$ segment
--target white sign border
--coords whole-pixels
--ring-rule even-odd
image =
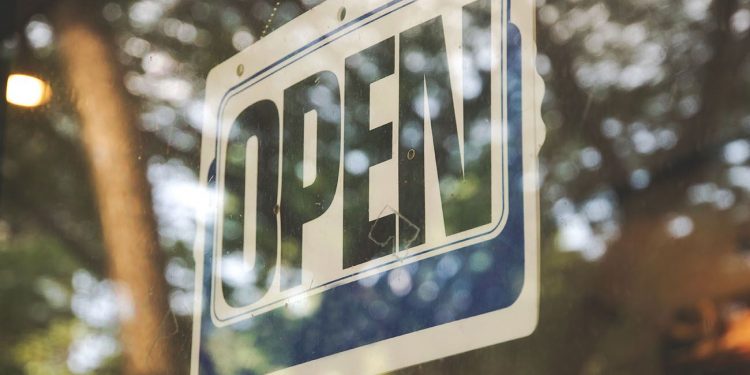
[[[545,130],[540,117],[541,101],[544,89],[541,79],[535,71],[535,6],[533,0],[512,1],[511,22],[519,28],[523,37],[521,49],[522,58],[523,108],[533,109],[522,111],[523,146],[524,234],[524,283],[520,295],[512,305],[506,308],[373,343],[280,370],[273,374],[342,373],[381,373],[527,336],[535,330],[538,320],[539,291],[539,207],[537,172],[537,155],[545,136]],[[203,290],[205,231],[197,231],[194,248],[196,270],[192,350],[190,374],[199,374],[199,361]],[[207,80],[216,84],[207,86],[206,124],[213,122],[211,108],[217,108],[223,92],[237,84],[237,76],[228,71],[223,72],[216,69],[223,66],[225,71],[242,63],[240,52],[211,71]],[[343,7],[351,14],[364,14],[353,11],[367,6],[372,8],[371,2],[383,3],[386,1],[328,0],[299,17],[326,23],[330,31],[341,25],[334,15]],[[310,42],[311,34],[288,32],[283,27],[257,43],[305,45]],[[208,190],[207,174],[214,153],[201,152],[201,188]],[[204,129],[201,149],[213,148],[216,141],[213,129]],[[198,213],[196,228],[205,228],[205,219],[211,204],[207,199]],[[258,65],[271,65],[270,56],[255,56]],[[503,58],[503,71],[507,71],[505,58]]]

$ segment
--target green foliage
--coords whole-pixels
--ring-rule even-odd
[[[45,345],[50,347],[50,366],[56,364],[64,369],[64,359],[60,361],[53,360],[52,354],[68,343],[68,332],[65,325],[51,322],[71,319],[68,301],[71,293],[70,276],[79,266],[65,251],[58,241],[47,237],[24,236],[0,242],[0,300],[4,301],[0,314],[0,355],[3,365],[8,366],[2,373],[17,371],[27,362],[20,357],[14,357],[14,353],[21,353],[11,349],[23,343],[30,345],[29,350]],[[50,334],[48,343],[39,339]]]

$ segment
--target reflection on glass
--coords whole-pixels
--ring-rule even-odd
[[[541,152],[542,292],[540,325],[532,337],[402,371],[406,373],[471,373],[656,374],[747,373],[750,369],[747,334],[747,295],[750,291],[750,57],[750,2],[742,0],[686,0],[678,2],[627,0],[565,2],[537,0],[537,70],[546,84],[543,115],[549,133]],[[9,55],[14,71],[39,72],[49,83],[13,75],[8,81],[7,101],[21,105],[47,105],[37,112],[9,106],[4,132],[0,226],[0,373],[122,373],[126,345],[120,339],[121,318],[132,302],[110,278],[102,226],[89,171],[90,161],[82,151],[82,124],[60,62],[60,30],[53,5],[26,16],[13,35],[1,35],[0,58],[5,65]],[[139,346],[171,345],[177,353],[176,362],[187,363],[190,352],[194,260],[192,254],[195,210],[211,197],[197,182],[205,77],[209,69],[320,2],[315,0],[276,1],[120,0],[91,4],[75,1],[76,17],[91,17],[106,36],[119,81],[132,105],[128,111],[137,130],[134,159],[146,164],[161,254],[166,258],[163,274],[168,309],[159,316],[166,333]],[[440,301],[440,309],[421,312],[438,321],[448,320],[472,304],[471,281],[455,277],[462,268],[481,276],[497,258],[483,250],[463,262],[449,256],[433,267],[414,267],[360,280],[360,285],[385,290],[390,298],[366,300],[369,315],[349,323],[353,329],[396,317],[398,301],[411,294],[416,304]],[[224,233],[233,244],[223,260],[227,298],[243,305],[257,298],[268,278],[249,274],[238,237],[245,219],[242,192],[229,186]],[[219,357],[217,373],[232,373],[251,364],[261,372],[273,369],[279,359],[292,354],[282,345],[256,346],[260,339],[274,336],[274,322],[260,320],[262,336],[214,336],[209,349]],[[483,193],[486,128],[480,119],[466,119],[472,128],[463,135],[470,162],[477,162],[476,181],[459,186],[448,178],[440,189],[468,198]],[[356,146],[356,140],[379,135],[364,132],[343,134],[347,194],[364,195],[363,172],[383,159],[379,153]],[[432,89],[406,104],[405,120],[448,116],[450,94],[435,80]],[[438,45],[427,38],[400,46],[400,70],[419,73],[425,66],[442,63]],[[471,66],[463,82],[469,105],[486,106],[485,66]],[[390,73],[390,66],[372,55],[352,62],[351,76],[365,83]],[[288,309],[289,321],[307,319],[315,310],[338,302],[314,299],[294,301]],[[394,132],[420,152],[424,131],[405,125]],[[265,245],[271,238],[256,238],[258,271],[267,269]],[[391,253],[395,244],[388,240],[395,220],[374,237]],[[467,45],[480,44],[482,19],[467,15],[479,30],[467,37]],[[284,243],[289,269],[294,270],[296,241]],[[297,100],[308,103],[328,96],[319,92],[306,99],[302,89]],[[455,173],[455,155],[445,154],[446,171]],[[286,201],[294,213],[308,214],[305,208]],[[353,256],[352,264],[368,258],[369,254]],[[298,178],[296,168],[280,172]],[[346,339],[346,331],[333,339]],[[404,325],[411,317],[399,316]]]

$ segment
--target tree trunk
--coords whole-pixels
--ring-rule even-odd
[[[72,0],[65,0],[58,4],[53,16],[59,37],[59,50],[71,96],[80,118],[81,136],[94,186],[108,257],[109,274],[116,283],[120,307],[121,334],[124,362],[124,374],[174,374],[178,372],[170,333],[174,330],[167,302],[167,289],[163,275],[163,257],[159,245],[149,188],[144,171],[144,162],[138,152],[136,118],[125,93],[114,52],[114,42],[104,37],[91,20],[86,18],[88,6]]]

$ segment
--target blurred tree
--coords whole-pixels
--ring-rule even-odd
[[[180,367],[176,361],[169,333],[174,330],[167,303],[166,287],[163,275],[163,255],[159,246],[150,195],[137,142],[134,112],[124,93],[112,43],[103,37],[104,33],[89,20],[85,4],[72,0],[60,1],[54,13],[54,24],[59,34],[59,49],[66,76],[81,123],[81,138],[89,163],[101,220],[111,277],[116,283],[116,293],[121,305],[119,312],[125,364],[124,372],[128,374],[175,374]]]

